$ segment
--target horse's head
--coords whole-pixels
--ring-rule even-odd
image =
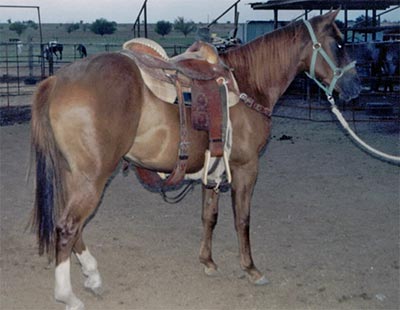
[[[340,10],[338,10],[319,16],[315,17],[308,21],[304,21],[304,26],[306,33],[306,37],[310,39],[304,50],[305,56],[304,62],[308,76],[315,80],[320,87],[324,89],[327,94],[331,95],[334,90],[338,92],[341,99],[348,101],[358,96],[361,89],[360,81],[355,68],[355,62],[351,62],[350,58],[346,52],[342,33],[334,22]]]

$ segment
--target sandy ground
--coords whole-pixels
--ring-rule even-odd
[[[141,187],[133,173],[124,177],[120,171],[108,187],[98,212],[86,228],[86,241],[98,261],[104,284],[104,293],[101,298],[95,297],[83,289],[83,278],[77,261],[73,257],[72,272],[74,290],[89,310],[102,309],[399,309],[399,212],[400,168],[373,158],[359,149],[349,140],[335,123],[320,123],[276,118],[274,122],[272,137],[261,159],[260,172],[253,199],[251,233],[254,262],[269,278],[271,284],[261,287],[251,285],[239,270],[237,241],[233,226],[229,193],[222,194],[220,205],[220,215],[214,238],[214,257],[220,268],[220,275],[212,278],[205,276],[197,259],[201,232],[200,185],[179,205],[167,205],[159,195],[147,191]],[[44,257],[38,257],[34,235],[24,232],[33,200],[31,181],[27,183],[25,179],[29,154],[29,124],[0,127],[0,187],[1,201],[0,306],[1,310],[16,309],[64,309],[63,305],[55,303],[53,298],[54,270]],[[357,124],[358,132],[375,146],[391,153],[399,153],[399,124]],[[283,135],[292,136],[290,140],[278,140]]]

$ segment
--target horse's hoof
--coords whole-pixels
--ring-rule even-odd
[[[77,300],[75,304],[72,306],[67,305],[66,308],[66,310],[85,310],[85,307],[83,303],[79,300]]]
[[[87,278],[84,283],[84,287],[95,295],[98,296],[100,296],[103,292],[102,286],[102,282],[100,276],[93,276]]]
[[[261,286],[264,285],[269,284],[269,281],[264,275],[262,276],[256,280],[252,279],[254,280],[250,279],[250,280],[253,284],[257,286]]]
[[[218,269],[217,269],[213,267],[209,267],[205,266],[204,269],[204,271],[207,276],[214,277],[218,275],[219,273]]]
[[[97,297],[101,297],[101,295],[102,295],[104,291],[102,286],[98,286],[100,287],[85,287],[86,290],[91,293],[95,296]]]

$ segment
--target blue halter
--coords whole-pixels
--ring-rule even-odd
[[[355,67],[356,61],[354,61],[342,68],[337,67],[325,51],[322,46],[318,41],[311,25],[309,21],[303,19],[303,21],[306,26],[308,30],[313,43],[313,52],[311,60],[310,68],[310,72],[305,72],[308,77],[315,81],[320,88],[324,90],[328,98],[332,96],[333,91],[337,82],[343,75],[347,71]],[[315,76],[315,70],[316,60],[319,53],[323,57],[333,71],[333,77],[329,86],[328,87],[321,83]]]

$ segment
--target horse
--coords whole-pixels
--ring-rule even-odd
[[[39,252],[55,259],[55,299],[66,304],[66,309],[83,309],[84,305],[72,290],[70,274],[70,256],[74,251],[86,278],[83,285],[95,293],[101,292],[102,281],[96,260],[83,241],[83,228],[98,206],[106,183],[119,165],[121,159],[129,159],[134,165],[159,172],[171,173],[175,165],[179,141],[179,114],[178,107],[155,97],[144,84],[138,66],[132,59],[121,53],[115,52],[95,55],[77,61],[62,68],[54,75],[41,82],[35,94],[32,109],[31,133],[36,167],[36,181],[33,226],[37,233]],[[232,148],[229,160],[232,179],[230,184],[235,228],[239,243],[240,265],[252,284],[261,285],[268,283],[267,277],[255,266],[251,253],[250,238],[250,209],[252,196],[257,177],[260,151],[266,146],[271,126],[271,112],[277,101],[298,73],[307,71],[324,85],[329,85],[346,101],[357,96],[360,90],[360,82],[356,71],[345,51],[342,35],[334,22],[339,10],[309,19],[309,29],[305,22],[298,21],[220,55],[222,59],[233,71],[240,90],[244,94],[236,105],[230,108],[230,119],[233,129]],[[217,189],[202,186],[202,221],[203,229],[199,258],[207,275],[214,275],[219,268],[212,258],[212,235],[217,222],[219,194]],[[188,128],[190,140],[187,173],[198,172],[202,167],[208,142],[208,133]],[[322,48],[330,61],[317,54]],[[187,116],[190,117],[190,108],[186,107]]]
[[[371,64],[370,72],[370,76],[373,78],[371,82],[371,91],[379,91],[380,86],[383,86],[383,90],[386,94],[387,91],[393,92],[394,87],[395,83],[395,77],[391,81],[391,77],[399,76],[399,45],[395,45],[386,43],[383,43],[372,47],[370,66]]]
[[[87,51],[86,47],[82,44],[78,44],[77,48],[75,49],[79,52],[80,58],[88,57],[87,56]]]
[[[55,41],[51,41],[44,47],[43,52],[43,56],[48,62],[53,55],[56,57],[57,61],[58,59],[62,60],[63,46],[62,44],[58,43]]]

